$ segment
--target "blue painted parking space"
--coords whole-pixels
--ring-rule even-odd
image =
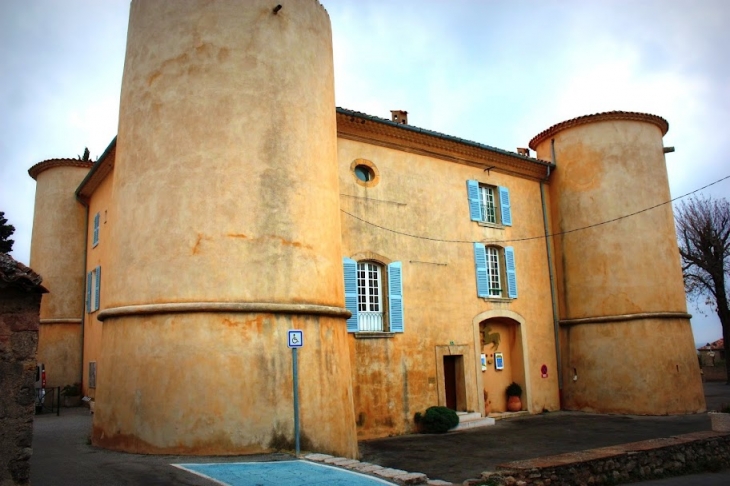
[[[224,486],[272,486],[276,485],[299,486],[358,486],[393,485],[393,483],[369,476],[339,468],[298,460],[290,461],[199,464],[173,464],[177,467],[206,478]]]

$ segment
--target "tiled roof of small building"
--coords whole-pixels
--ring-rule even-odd
[[[708,344],[697,349],[703,351],[725,350],[724,349],[724,339],[720,339],[712,343],[708,343]]]
[[[48,292],[41,284],[42,280],[41,276],[28,267],[12,258],[9,254],[0,253],[0,281],[20,288],[27,291],[34,291],[44,293]]]

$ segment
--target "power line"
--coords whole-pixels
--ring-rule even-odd
[[[519,238],[507,240],[483,241],[478,243],[508,243],[519,242],[542,239],[549,237],[558,236],[581,231],[614,222],[634,216],[671,203],[701,191],[730,178],[730,174],[726,176],[697,189],[664,202],[640,210],[635,212],[586,226],[550,234],[523,238]],[[376,224],[354,215],[346,211],[341,209],[341,211],[351,217],[364,223],[392,233],[413,238],[432,241],[448,243],[467,243],[471,244],[476,242],[470,240],[452,240],[435,238],[426,236],[416,235],[399,231]]]

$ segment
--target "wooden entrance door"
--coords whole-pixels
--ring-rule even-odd
[[[457,356],[443,356],[444,381],[446,400],[446,407],[457,411],[457,387],[456,378],[457,361],[456,363]]]

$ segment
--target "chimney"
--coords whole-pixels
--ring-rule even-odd
[[[403,110],[391,110],[391,118],[393,122],[401,124],[408,124],[407,118],[408,112]]]
[[[530,156],[530,152],[529,148],[522,148],[518,147],[517,149],[517,153],[528,157]]]

